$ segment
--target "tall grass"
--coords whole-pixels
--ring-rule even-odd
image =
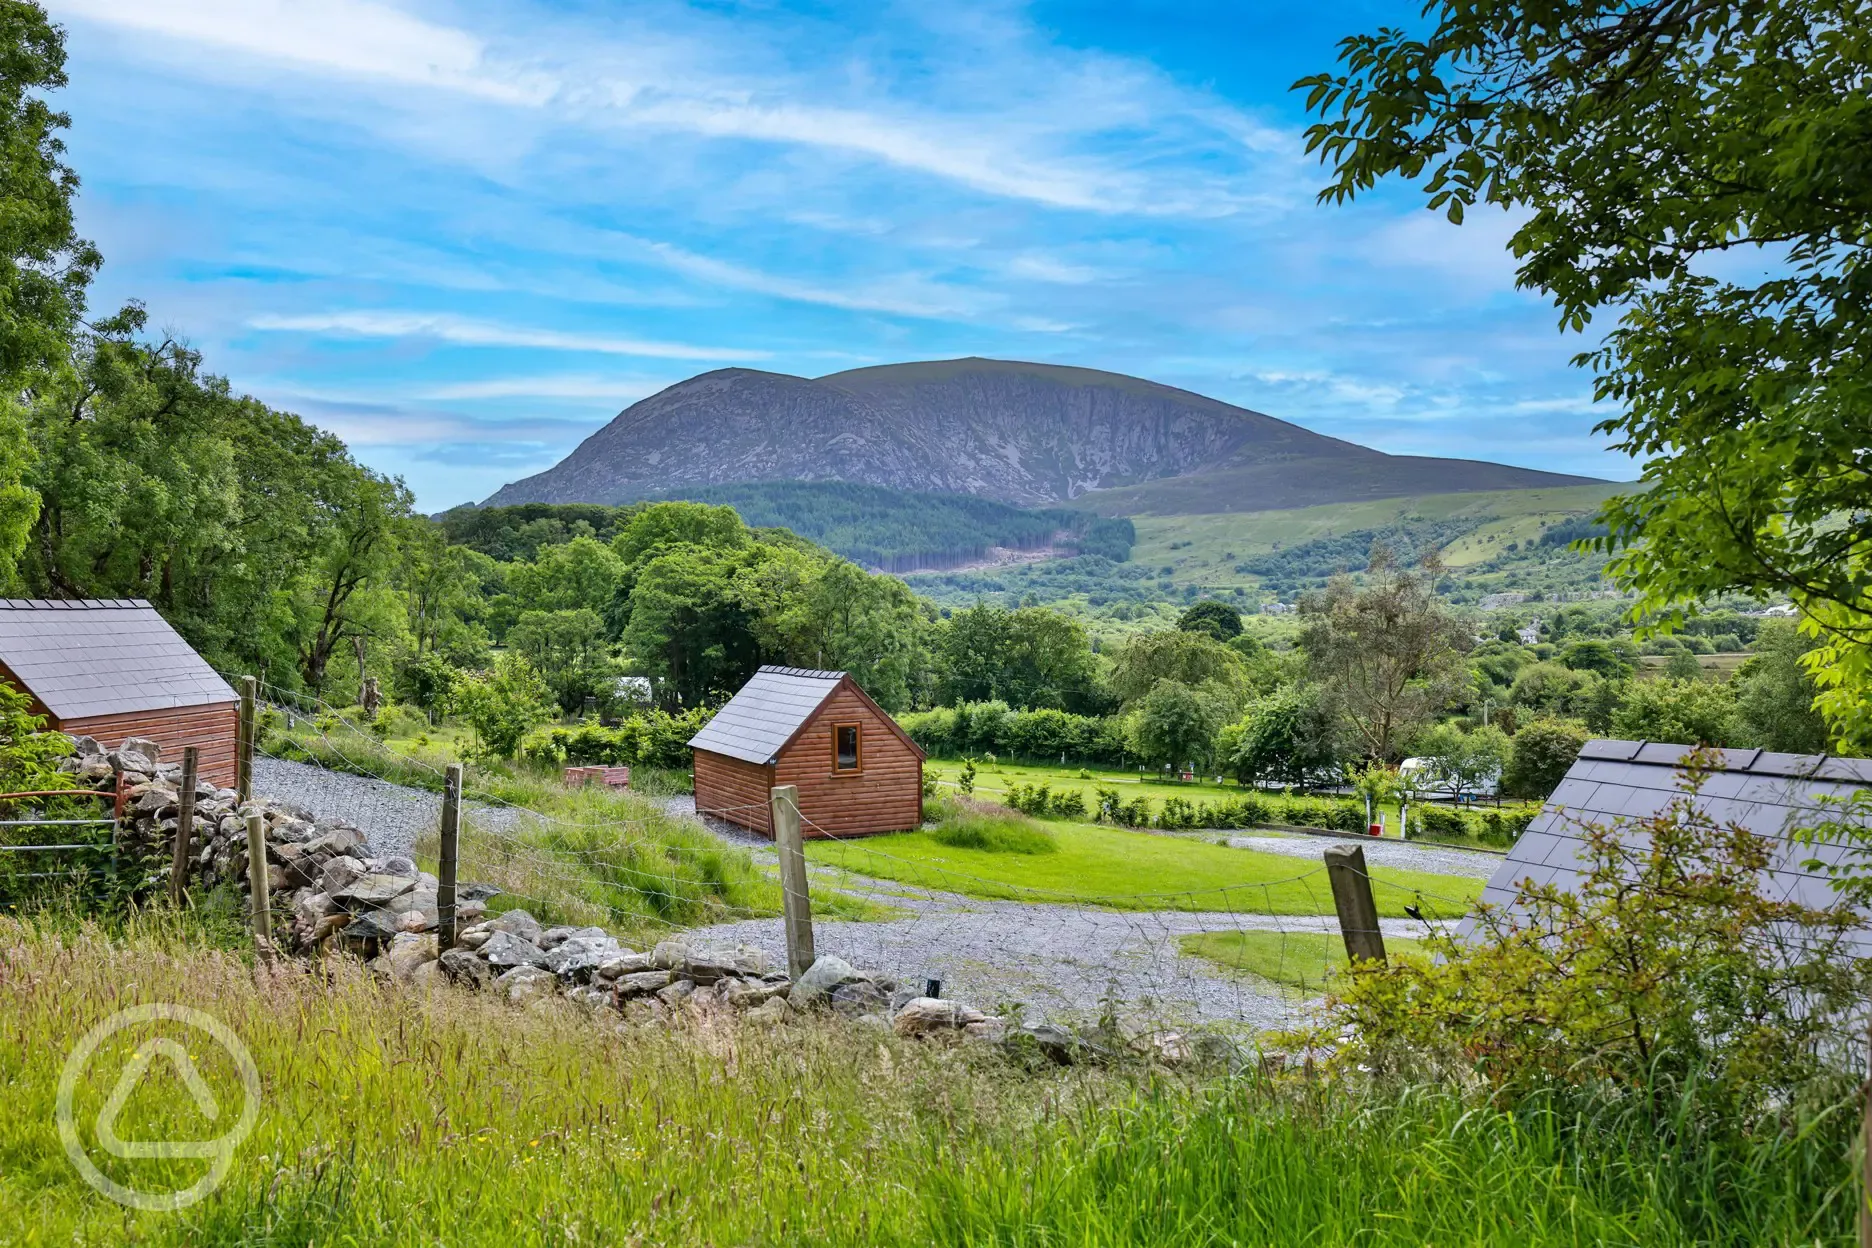
[[[673,1032],[585,1016],[564,1002],[520,1009],[448,989],[426,997],[388,989],[348,965],[257,975],[240,952],[210,948],[180,920],[153,918],[110,930],[1,921],[0,1063],[9,1109],[0,1119],[0,1218],[8,1241],[31,1245],[596,1244],[1342,1245],[1841,1244],[1852,1242],[1851,1106],[1746,1131],[1710,1132],[1691,1110],[1666,1123],[1614,1107],[1531,1105],[1509,1113],[1444,1092],[1332,1090],[1311,1083],[1114,1069],[1027,1072],[982,1045],[922,1044],[836,1022],[762,1031],[732,1018],[688,1023]],[[66,1162],[51,1124],[59,1067],[78,1036],[114,1010],[143,1001],[176,1001],[213,1012],[250,1048],[264,1084],[259,1122],[217,1194],[177,1214],[126,1212],[93,1192]],[[191,1098],[172,1085],[131,1098],[123,1138],[202,1138]],[[201,1162],[107,1162],[124,1180],[192,1182]],[[84,1132],[117,1073],[101,1066],[81,1084],[78,1119]]]
[[[931,839],[942,845],[991,852],[1029,855],[1058,853],[1059,845],[1053,833],[1032,819],[1001,807],[959,798],[929,804],[929,811],[935,822],[929,833]]]

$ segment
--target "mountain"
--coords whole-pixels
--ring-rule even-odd
[[[667,496],[700,486],[769,481],[845,481],[907,490],[971,495],[1022,506],[1053,504],[1102,490],[1100,512],[1120,515],[1128,504],[1155,511],[1270,510],[1360,499],[1579,484],[1593,479],[1473,461],[1391,456],[1197,394],[1128,376],[1080,368],[970,358],[856,369],[815,379],[744,369],[722,369],[676,384],[627,408],[553,468],[502,488],[485,504],[620,502]],[[1188,485],[1187,500],[1174,489],[1128,503],[1124,490]]]

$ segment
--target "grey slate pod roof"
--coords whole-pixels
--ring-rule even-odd
[[[111,714],[235,702],[238,696],[195,650],[145,600],[88,600],[0,599],[0,664],[59,721]]]
[[[771,666],[764,666],[688,743],[691,747],[761,765],[773,764],[782,749],[845,679],[845,673]]]
[[[1634,849],[1641,849],[1645,832],[1634,823],[1662,812],[1683,795],[1678,769],[1692,748],[1686,745],[1612,740],[1589,741],[1566,776],[1485,887],[1480,900],[1500,906],[1511,906],[1523,880],[1568,887],[1582,878],[1578,866],[1584,824],[1612,825]],[[1820,909],[1833,904],[1836,895],[1824,870],[1808,870],[1806,862],[1840,863],[1852,856],[1844,845],[1794,842],[1790,833],[1840,815],[1827,804],[1872,786],[1872,760],[1781,754],[1762,750],[1730,749],[1711,752],[1719,765],[1704,781],[1696,801],[1698,808],[1718,825],[1739,824],[1756,834],[1782,842],[1768,871],[1767,896]],[[1872,956],[1872,931],[1858,937],[1860,954]],[[1468,936],[1475,924],[1472,918],[1461,924],[1459,935]]]

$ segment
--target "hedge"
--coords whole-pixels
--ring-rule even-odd
[[[1002,701],[963,704],[903,715],[897,720],[909,737],[934,757],[967,757],[993,753],[999,757],[1056,761],[1063,756],[1074,762],[1121,765],[1126,761],[1126,739],[1118,719],[1075,715],[1058,710],[1013,711]]]
[[[522,742],[518,754],[523,759],[559,765],[652,766],[687,770],[692,756],[687,741],[712,718],[713,710],[698,708],[674,715],[656,708],[640,711],[611,728],[590,721],[570,726],[558,725],[533,730]]]

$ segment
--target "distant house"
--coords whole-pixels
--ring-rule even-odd
[[[1520,644],[1531,647],[1539,643],[1540,639],[1541,620],[1540,616],[1534,616],[1530,623],[1516,630]]]
[[[847,673],[764,666],[688,743],[694,748],[696,809],[771,837],[770,789],[780,785],[797,785],[804,837],[847,836],[911,829],[922,823],[922,772],[925,754]]]
[[[1691,746],[1616,740],[1589,741],[1544,807],[1485,886],[1480,900],[1500,906],[1512,906],[1523,880],[1570,890],[1578,883],[1583,824],[1607,824],[1637,849],[1648,834],[1636,822],[1661,813],[1682,796],[1678,771]],[[1848,860],[1851,848],[1837,843],[1796,843],[1790,833],[1839,816],[1837,801],[1856,791],[1872,787],[1872,760],[1793,755],[1753,749],[1714,750],[1719,765],[1705,780],[1696,801],[1698,809],[1720,825],[1737,824],[1778,843],[1768,870],[1767,895],[1819,908],[1831,905],[1837,897],[1824,870],[1809,870],[1807,862],[1839,864]],[[1858,935],[1861,957],[1872,953],[1872,932]]]
[[[32,697],[34,711],[45,716],[49,727],[75,736],[88,735],[113,749],[129,737],[149,738],[160,747],[163,762],[179,762],[184,746],[198,746],[200,776],[226,788],[234,785],[238,695],[145,600],[0,600],[0,677]]]

